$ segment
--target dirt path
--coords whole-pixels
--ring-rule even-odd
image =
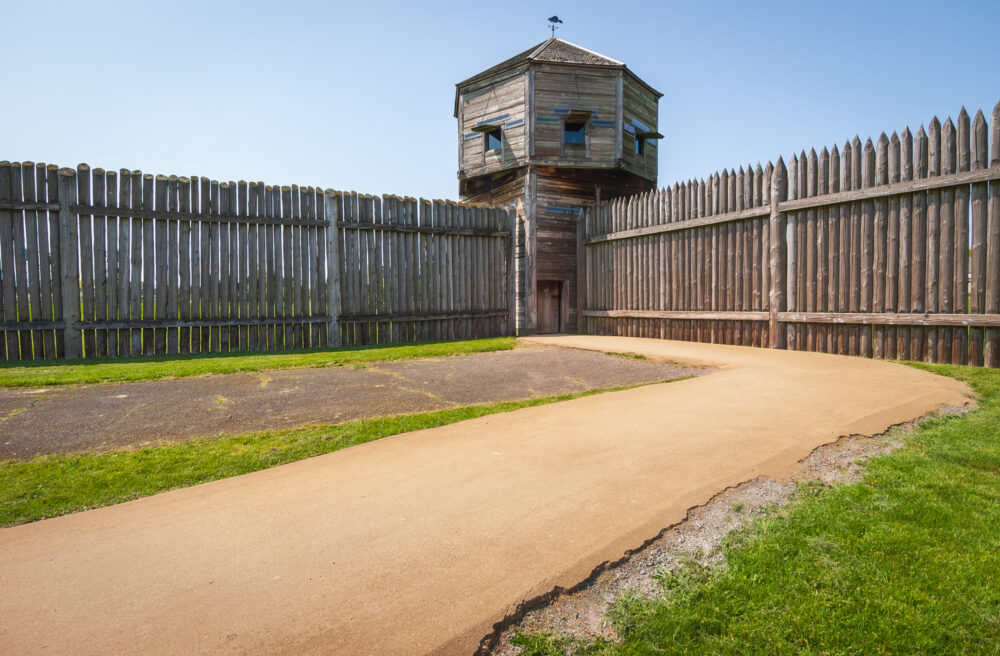
[[[0,459],[27,458],[39,454],[133,446],[159,441],[174,441],[219,434],[294,427],[315,423],[334,423],[355,419],[568,393],[696,375],[704,370],[605,355],[599,352],[532,346],[507,351],[369,364],[362,367],[305,368],[138,383],[35,390],[0,389],[0,455]]]
[[[970,391],[964,384],[900,365],[819,354],[625,338],[553,337],[536,342],[612,351],[636,351],[671,360],[723,367],[712,375],[516,411],[394,437],[280,467],[105,508],[0,531],[0,641],[10,653],[471,654],[498,623],[524,603],[583,580],[601,563],[616,560],[725,488],[763,475],[781,479],[817,446],[847,434],[873,434],[944,405],[963,405]]]
[[[510,626],[500,628],[495,634],[495,645],[487,656],[519,656],[523,650],[512,643],[517,633],[546,633],[589,640],[600,637],[617,641],[619,637],[607,614],[612,605],[627,592],[649,598],[666,596],[658,578],[665,572],[678,572],[690,562],[712,569],[724,565],[724,542],[730,533],[792,501],[797,489],[796,482],[819,481],[827,485],[860,482],[867,460],[903,447],[903,435],[914,430],[920,423],[919,419],[892,428],[876,436],[847,436],[816,448],[791,472],[788,481],[762,476],[725,489],[704,504],[689,509],[686,517],[620,560],[608,564],[607,568],[597,571],[576,590],[561,592],[532,608],[526,608],[523,618],[513,618]],[[950,414],[964,413],[974,409],[974,405],[959,407],[942,406],[938,412]]]

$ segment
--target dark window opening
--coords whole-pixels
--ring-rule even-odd
[[[502,128],[498,127],[485,133],[486,145],[486,151],[496,151],[502,149]]]
[[[585,144],[585,123],[569,122],[567,121],[564,125],[564,144]]]
[[[636,137],[635,142],[635,154],[641,156],[645,154],[646,139],[641,137]]]

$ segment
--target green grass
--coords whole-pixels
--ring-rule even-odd
[[[204,354],[180,356],[153,356],[134,358],[72,360],[57,362],[49,361],[0,365],[0,387],[36,387],[133,382],[212,374],[221,374],[301,367],[338,366],[357,363],[455,355],[510,349],[514,347],[515,338],[502,337],[485,339],[382,346],[347,347],[334,349],[308,350],[253,354]]]
[[[24,461],[0,461],[0,526],[14,525],[92,508],[119,503],[173,489],[247,473],[330,452],[397,434],[434,427],[483,416],[638,386],[632,385],[609,389],[421,413],[294,429],[258,432],[135,449],[98,453],[79,453],[38,457]]]
[[[638,360],[648,360],[648,357],[642,354],[635,353],[615,352],[605,352],[605,355],[611,356],[618,357],[628,358]]]
[[[706,571],[691,564],[661,579],[665,595],[652,600],[624,597],[609,612],[622,643],[582,642],[555,635],[520,636],[517,640],[531,656],[571,652],[575,654],[1000,654],[1000,371],[942,365],[915,365],[928,370],[968,381],[982,397],[980,410],[964,416],[931,418],[906,439],[905,448],[869,461],[863,483],[827,488],[816,483],[803,485],[792,504],[765,517],[729,540],[724,548],[726,566]]]

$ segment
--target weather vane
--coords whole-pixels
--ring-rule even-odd
[[[560,17],[554,15],[548,19],[549,25],[551,32],[552,37],[554,37],[555,32],[558,28],[557,25],[564,22],[558,18]]]

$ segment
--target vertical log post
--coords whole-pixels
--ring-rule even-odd
[[[517,234],[517,213],[516,208],[507,209],[506,227],[511,232],[507,242],[505,276],[504,280],[507,306],[508,310],[508,319],[506,335],[514,337],[517,333],[517,283],[516,260]]]
[[[69,359],[82,357],[81,344],[81,331],[78,325],[81,318],[80,295],[80,284],[78,272],[78,233],[76,216],[70,211],[70,206],[76,204],[76,172],[72,169],[64,168],[59,170],[59,205],[60,267],[62,316],[65,326],[63,330],[64,344],[64,358]]]
[[[872,310],[877,313],[884,313],[886,308],[887,250],[888,226],[888,199],[880,198],[874,202],[874,248],[871,262],[873,283],[872,290]],[[875,184],[880,186],[889,184],[889,141],[887,135],[883,132],[877,141],[875,163]],[[885,358],[886,348],[886,326],[877,324],[873,327],[872,342],[872,356],[879,359]]]
[[[969,313],[969,293],[970,217],[969,211],[970,189],[968,185],[961,185],[955,189],[953,254],[954,260],[954,277],[953,306],[955,311],[961,313]],[[957,131],[957,171],[962,172],[970,171],[970,119],[966,110],[963,106],[958,116]],[[951,361],[954,364],[968,365],[968,348],[969,328],[952,328],[953,335]]]
[[[584,208],[578,216],[577,233],[577,328],[578,334],[586,334],[584,313],[587,307],[587,269],[586,250],[584,242],[588,234],[591,221],[592,208]]]
[[[779,311],[790,311],[797,312],[802,310],[797,304],[798,298],[798,260],[801,242],[798,238],[798,216],[797,212],[792,212],[787,217],[783,217],[782,223],[785,227],[786,235],[782,245],[783,261],[787,261],[787,267],[784,271],[783,279],[786,285],[784,298]],[[793,155],[790,160],[787,172],[786,194],[781,195],[777,201],[799,199],[798,173],[799,163],[797,156]],[[785,325],[786,338],[783,347],[793,350],[797,350],[797,326],[793,322]]]
[[[899,260],[900,264],[897,311],[904,313],[910,312],[911,304],[911,287],[912,283],[911,264],[913,252],[913,225],[912,218],[913,198],[909,195],[902,195],[899,200]],[[905,182],[913,179],[913,137],[907,126],[900,136],[900,181]],[[900,326],[897,330],[897,359],[910,360],[910,327]]]
[[[786,335],[784,331],[779,330],[778,313],[785,311],[786,299],[786,270],[785,217],[779,210],[778,205],[786,196],[786,169],[783,161],[780,157],[772,173],[771,180],[769,231],[770,235],[769,265],[770,277],[769,302],[769,332],[771,348],[786,348]]]
[[[974,314],[983,313],[985,309],[987,256],[987,207],[988,183],[973,184],[971,191],[971,263],[970,313]],[[971,170],[981,170],[989,167],[988,142],[988,128],[981,109],[975,117],[972,128]],[[970,330],[969,351],[969,365],[978,366],[984,365],[984,328],[974,328]]]
[[[327,331],[327,345],[333,347],[341,347],[341,338],[338,319],[340,306],[340,264],[339,245],[340,195],[329,189],[324,192],[324,215],[328,223],[326,230],[327,267],[326,276],[327,308],[329,319]]]
[[[537,328],[536,292],[537,288],[536,276],[537,268],[537,239],[536,174],[533,168],[529,166],[526,174],[525,209],[524,283],[525,330],[526,334],[533,334]]]
[[[1000,181],[990,181],[988,196],[987,240],[985,309],[987,313],[1000,313]],[[989,139],[991,168],[1000,166],[1000,103],[997,103],[992,114]],[[985,332],[985,363],[987,367],[1000,368],[1000,329],[988,328]]]

